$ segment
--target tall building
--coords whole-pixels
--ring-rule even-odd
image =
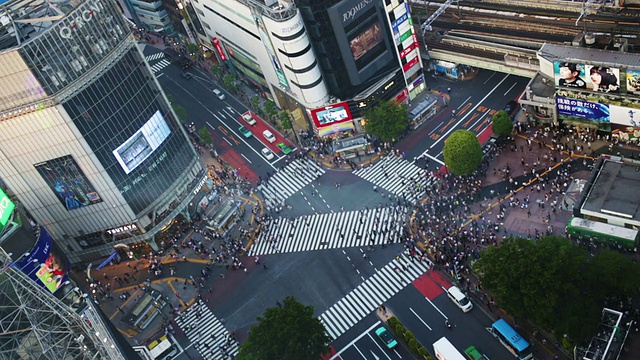
[[[136,243],[156,249],[154,239],[179,213],[183,213],[206,179],[199,157],[132,37],[123,17],[113,0],[78,0],[58,2],[35,0],[5,2],[0,14],[0,178],[9,194],[20,202],[38,224],[44,226],[73,263],[88,262],[115,253],[114,247],[128,249],[128,244]]]
[[[194,0],[192,4],[203,26],[205,34],[198,34],[203,45],[210,47],[217,55],[220,62],[251,83],[260,91],[274,98],[280,107],[290,111],[295,119],[294,127],[303,128],[307,120],[317,135],[326,136],[347,131],[360,132],[363,111],[381,101],[393,99],[404,102],[418,95],[425,87],[417,39],[412,23],[408,1],[404,0],[267,0]]]

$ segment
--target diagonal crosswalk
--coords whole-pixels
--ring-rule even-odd
[[[156,73],[158,72],[167,66],[171,64],[170,63],[167,59],[162,59],[162,60],[152,65],[151,66],[153,72]]]
[[[285,200],[308,184],[322,175],[326,171],[313,160],[307,157],[294,160],[271,176],[265,183],[259,185],[256,189],[262,192],[264,200],[265,206],[270,210],[280,206],[284,206]]]
[[[157,60],[165,57],[164,53],[160,52],[146,56],[145,57],[145,58],[147,62],[151,62],[153,60]]]
[[[397,206],[345,212],[317,214],[290,219],[281,217],[268,222],[249,251],[249,255],[265,255],[275,253],[282,253],[295,252],[375,245],[397,242],[401,240],[404,224],[407,219],[407,208]]]
[[[391,154],[383,158],[372,166],[361,168],[354,171],[354,174],[386,190],[395,195],[402,197],[415,204],[419,200],[423,198],[427,192],[429,192],[438,180],[425,170],[407,161],[402,157]]]
[[[185,334],[189,340],[199,352],[203,359],[233,359],[237,353],[239,345],[237,341],[231,338],[229,332],[220,321],[201,300],[176,318],[175,322]]]
[[[331,307],[319,317],[326,329],[329,336],[335,339],[347,331],[366,316],[403,289],[429,269],[429,263],[420,261],[414,257],[412,262],[410,256],[402,254],[374,274]]]

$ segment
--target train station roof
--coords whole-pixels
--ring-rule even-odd
[[[580,63],[586,63],[590,64],[616,68],[640,68],[640,54],[609,50],[605,50],[592,48],[544,43],[538,52],[539,56],[551,61],[566,61]]]
[[[599,169],[594,169],[598,172],[594,179],[591,188],[583,204],[582,209],[587,210],[591,212],[604,214],[630,220],[640,221],[640,180],[640,164],[626,161],[622,161],[615,159],[604,159]]]

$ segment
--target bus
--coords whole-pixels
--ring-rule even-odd
[[[160,360],[171,359],[171,357],[177,354],[177,350],[171,341],[165,336],[163,336],[159,339],[154,341],[147,346],[149,353],[150,357],[155,360]]]
[[[639,239],[640,232],[636,230],[600,222],[592,221],[582,218],[572,217],[569,222],[566,228],[566,233],[571,236],[601,243],[617,245],[631,249],[637,246]]]
[[[436,341],[433,345],[435,357],[439,360],[466,360],[464,356],[450,343],[446,337],[443,337]]]
[[[521,360],[532,359],[533,357],[531,345],[521,336],[503,319],[500,319],[491,325],[491,334],[495,336],[514,356]]]

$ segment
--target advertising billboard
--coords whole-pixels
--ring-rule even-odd
[[[269,56],[273,67],[275,71],[278,78],[279,83],[286,88],[289,88],[289,85],[284,73],[281,65],[278,59],[272,42],[268,34],[268,32],[261,15],[252,9],[253,17],[255,22],[258,29],[259,35],[262,42]]]
[[[375,48],[378,45],[382,43],[383,39],[380,23],[376,21],[371,25],[353,38],[349,40],[350,48],[357,65],[360,69],[361,65],[362,64],[358,65],[358,60],[368,52]]]
[[[213,39],[212,37],[212,43],[216,49],[219,55],[221,61],[223,62],[227,61],[226,55],[225,54],[219,41],[215,36]]]
[[[33,248],[21,260],[14,263],[13,266],[16,267],[37,283],[53,293],[67,280],[69,269],[69,263],[59,250],[54,246],[52,238],[44,227],[39,226],[38,230],[38,238]]]
[[[315,126],[319,129],[323,127],[331,126],[338,123],[342,123],[347,122],[352,120],[351,112],[350,111],[347,102],[343,102],[320,108],[311,110],[311,116],[314,122]]]
[[[572,62],[554,62],[554,77],[556,86],[564,88],[580,89],[608,93],[620,93],[620,73],[619,69],[584,64]]]
[[[113,150],[113,154],[127,175],[141,164],[158,148],[171,132],[163,116],[158,109],[154,114],[141,128],[122,144],[117,149]]]
[[[627,89],[627,93],[631,95],[640,96],[640,70],[632,70],[628,69],[626,72]]]
[[[102,202],[102,199],[71,155],[64,156],[33,165],[55,194],[67,211]]]
[[[640,109],[636,109],[614,105],[609,105],[610,113],[611,123],[627,126],[640,127]]]
[[[610,111],[608,105],[582,100],[573,99],[561,97],[555,97],[559,115],[563,115],[584,118],[601,122],[610,122]]]
[[[15,205],[6,193],[0,189],[0,234],[8,222],[15,207]]]

